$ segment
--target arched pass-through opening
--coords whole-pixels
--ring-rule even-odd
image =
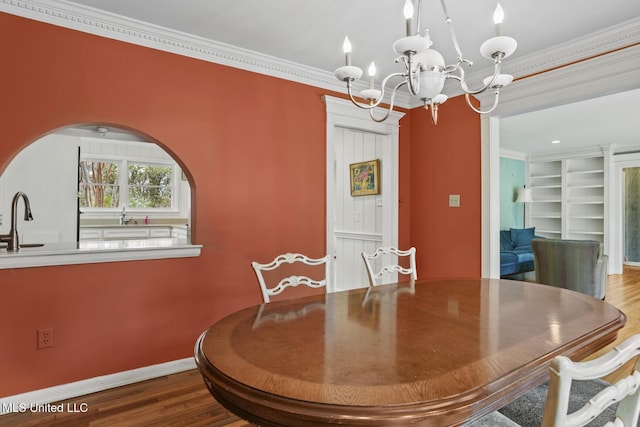
[[[0,235],[7,236],[16,235],[10,230],[16,228],[19,236],[19,250],[13,250],[10,258],[2,257],[4,251],[0,246],[0,268],[7,263],[14,266],[38,255],[47,266],[54,259],[43,255],[68,255],[63,263],[105,262],[99,257],[91,258],[92,251],[111,252],[113,260],[135,259],[140,256],[155,258],[170,254],[157,248],[167,248],[171,253],[180,248],[195,249],[191,242],[191,186],[183,164],[157,142],[140,132],[113,125],[92,124],[71,126],[55,130],[32,142],[16,155],[0,176]],[[28,205],[34,219],[30,221],[23,220],[23,211]],[[84,254],[83,260],[73,259],[74,250]],[[24,203],[13,199],[20,193],[24,194]],[[156,254],[142,253],[155,247]]]

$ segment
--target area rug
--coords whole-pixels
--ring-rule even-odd
[[[545,383],[517,399],[510,404],[500,409],[499,412],[523,427],[537,427],[541,426],[543,414],[547,396],[548,388],[548,383]],[[569,413],[572,413],[587,403],[589,399],[611,384],[601,380],[592,380],[590,381],[573,381],[569,406]],[[586,426],[590,427],[599,427],[614,419],[617,403],[607,408],[602,414]]]

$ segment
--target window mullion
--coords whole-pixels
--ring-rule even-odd
[[[130,207],[129,198],[128,200],[129,190],[129,175],[128,162],[125,158],[121,162],[121,171],[119,178],[120,190],[119,192],[123,207]]]

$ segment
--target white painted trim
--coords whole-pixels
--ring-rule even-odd
[[[547,153],[533,154],[528,157],[532,161],[550,161],[570,159],[594,157],[602,156],[606,153],[611,151],[613,146],[612,144],[603,144],[602,148],[574,150],[555,153]]]
[[[610,181],[611,185],[609,208],[609,212],[611,219],[609,223],[610,244],[609,247],[609,274],[623,274],[624,258],[624,188],[623,169],[630,167],[640,167],[640,153],[629,153],[613,155],[613,162],[611,177]],[[626,264],[632,265],[630,262]]]
[[[482,166],[481,170],[482,190],[481,222],[482,260],[482,277],[495,278],[500,278],[499,239],[492,238],[494,234],[499,234],[495,231],[500,229],[500,203],[499,194],[500,180],[499,122],[497,118],[488,116],[482,114],[481,119],[481,160]],[[498,256],[485,256],[485,254],[498,254]]]
[[[504,89],[500,95],[500,106],[510,99],[521,105],[508,107],[508,111],[513,115],[518,108],[526,110],[528,102],[521,93],[513,93],[515,84],[530,79],[526,76],[540,76],[544,79],[550,79],[545,84],[551,84],[552,77],[548,75],[548,71],[571,64],[621,49],[627,48],[640,42],[640,18],[636,17],[611,27],[593,33],[586,36],[565,42],[532,54],[521,56],[514,60],[510,58],[504,61],[501,72],[514,75],[515,82]],[[589,98],[594,96],[572,90],[575,85],[585,83],[589,84],[595,92],[601,92],[601,88],[609,86],[616,88],[618,84],[612,76],[623,71],[619,69],[614,73],[608,75],[606,67],[600,79],[588,79],[584,83],[582,72],[578,70],[567,85],[564,79],[557,82],[559,86],[555,88],[555,92],[563,92],[563,98],[575,97],[575,101]],[[482,86],[484,77],[493,73],[492,67],[485,67],[467,75],[467,81],[469,88],[477,88]],[[531,85],[526,98],[548,103],[550,107],[557,104],[558,99],[554,96],[546,96],[540,93],[540,99],[536,98],[539,82]],[[458,82],[447,81],[443,93],[451,97],[463,94]],[[487,107],[493,103],[493,92],[479,95],[492,100],[485,100]],[[411,108],[418,107],[420,102],[411,98]],[[637,67],[628,69],[624,73],[637,73]],[[637,53],[629,51],[628,54],[637,58]],[[497,112],[493,115],[501,115]]]
[[[526,161],[527,155],[527,154],[522,152],[511,150],[501,148],[500,151],[500,157],[508,158],[518,160]]]
[[[67,28],[180,55],[293,81],[346,94],[345,84],[337,80],[332,72],[307,66],[231,45],[195,36],[64,0],[0,0],[0,11]],[[512,60],[505,61],[502,71],[513,75],[516,79],[539,73],[632,45],[640,41],[640,18],[634,18],[617,25],[555,46],[551,48]],[[492,73],[492,66],[475,69],[467,78],[470,87],[481,86],[483,78]],[[397,94],[395,105],[405,108],[418,107],[419,101],[402,91]],[[450,97],[461,95],[460,86],[449,81],[443,92]],[[369,87],[363,79],[354,82],[355,94]],[[607,80],[614,80],[609,75],[599,84],[607,84]],[[511,92],[510,85],[502,96]]]
[[[378,242],[383,242],[383,235],[378,233],[368,233],[348,231],[339,231],[335,230],[335,238],[349,239],[364,240]]]
[[[606,95],[634,89],[640,87],[640,74],[637,69],[638,57],[640,57],[640,36],[636,36],[634,42],[638,44],[627,48],[540,74],[515,81],[500,93],[500,103],[492,115],[504,117],[520,114]],[[485,93],[477,97],[487,105],[493,102],[493,94]],[[638,26],[640,29],[640,18]]]
[[[384,145],[381,175],[386,178],[382,180],[383,212],[383,246],[398,246],[398,230],[399,214],[398,210],[399,190],[399,121],[405,114],[393,110],[386,121],[382,123],[374,122],[369,116],[368,111],[356,107],[348,100],[327,96],[322,96],[326,106],[326,244],[327,252],[335,259],[336,253],[335,240],[335,186],[336,164],[335,147],[336,143],[335,128],[340,127],[378,133],[389,137],[389,143]],[[332,286],[326,290],[330,292],[336,291],[333,287],[336,281],[335,263],[332,263],[331,280]],[[375,116],[381,116],[385,112],[381,109],[376,109]]]
[[[28,409],[30,404],[43,404],[56,402],[81,396],[117,387],[189,370],[197,368],[194,357],[187,358],[107,375],[65,384],[6,397],[0,399],[0,415],[19,410],[21,404],[26,404]]]

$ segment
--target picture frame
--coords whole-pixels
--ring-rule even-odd
[[[350,179],[350,190],[351,196],[356,196],[375,195],[380,194],[380,160],[378,159],[368,161],[355,163],[349,165]]]

